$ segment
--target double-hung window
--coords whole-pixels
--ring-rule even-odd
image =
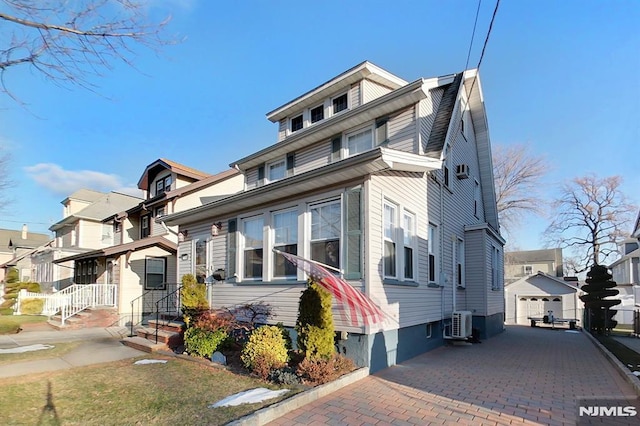
[[[159,258],[147,257],[145,264],[145,290],[154,290],[165,289],[166,258]]]
[[[384,277],[396,278],[396,250],[397,246],[396,242],[397,236],[397,230],[396,217],[397,207],[385,201],[384,206]]]
[[[343,94],[333,98],[332,101],[332,114],[337,114],[337,113],[347,109],[348,108],[348,104],[347,93]]]
[[[296,210],[289,210],[291,211],[273,212],[273,240],[274,248],[280,251],[296,255],[297,253],[298,231],[298,214]],[[275,278],[291,278],[295,279],[297,275],[296,267],[279,254],[280,253],[273,253],[274,273]]]
[[[267,170],[268,182],[273,182],[285,178],[287,170],[286,166],[286,162],[284,158],[267,164]]]
[[[499,251],[497,247],[493,246],[491,248],[491,276],[492,290],[496,291],[500,289],[499,264]]]
[[[346,146],[347,156],[351,156],[373,149],[373,131],[371,127],[363,129],[350,133],[346,134]]]
[[[458,287],[465,288],[465,262],[464,255],[465,257],[464,248],[464,242],[461,238],[456,238],[455,243],[455,255],[456,259],[455,266],[455,270],[456,284]]]
[[[324,119],[324,104],[310,109],[310,121],[312,124],[322,120]]]
[[[303,116],[302,114],[299,115],[290,119],[290,129],[291,133],[295,132],[303,128],[304,121]]]
[[[264,220],[262,216],[258,216],[243,220],[244,252],[244,278],[249,279],[258,280],[262,279],[263,273],[263,239]]]
[[[206,282],[208,276],[207,265],[207,243],[206,239],[202,238],[195,241],[195,271],[196,279],[198,283],[202,283]]]
[[[172,179],[171,175],[158,179],[156,182],[156,195],[160,195],[162,193],[170,190],[171,188]]]
[[[434,224],[429,224],[428,233],[428,268],[429,272],[428,279],[430,283],[435,283],[437,280],[437,269],[438,247],[438,229]]]
[[[145,238],[149,236],[150,234],[150,215],[146,215],[141,218],[141,238]]]
[[[310,239],[311,259],[339,269],[341,261],[340,252],[341,220],[341,205],[339,200],[338,200],[310,206],[311,220],[311,235]]]
[[[403,247],[404,255],[404,279],[411,280],[415,279],[414,266],[414,256],[416,252],[415,247],[416,242],[415,233],[415,224],[416,222],[415,215],[404,210],[403,217],[403,241],[404,249]]]

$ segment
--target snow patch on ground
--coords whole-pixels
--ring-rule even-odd
[[[40,344],[36,344],[32,345],[4,349],[0,349],[0,354],[6,354],[21,353],[40,350],[51,349],[56,347],[52,345]]]
[[[144,360],[139,360],[135,362],[134,361],[134,365],[143,365],[148,364],[163,363],[167,363],[167,360],[151,359],[142,359]]]
[[[213,404],[209,404],[209,408],[214,408],[226,406],[235,406],[243,404],[260,402],[277,397],[289,391],[288,389],[276,390],[272,390],[265,388],[257,388],[238,393],[225,398]]]

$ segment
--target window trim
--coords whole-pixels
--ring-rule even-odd
[[[313,239],[313,234],[312,209],[335,204],[339,205],[338,206],[340,217],[340,228],[338,232],[338,265],[336,268],[343,271],[344,261],[344,222],[342,193],[337,197],[331,197],[315,201],[308,202],[306,210],[308,214],[308,226],[305,227],[305,246],[310,259],[322,262],[313,258],[312,253],[312,243],[316,241],[326,241],[330,239],[326,238]]]
[[[280,255],[271,250],[282,246],[293,245],[292,242],[281,244],[276,243],[276,239],[275,216],[277,215],[294,213],[296,220],[295,230],[296,236],[295,237],[296,254],[299,254],[300,240],[300,224],[301,216],[298,207],[285,208],[271,211],[269,225],[269,235],[268,246],[271,259],[268,268],[270,272],[267,276],[272,280],[297,280],[299,277],[299,272],[296,267],[296,273],[292,275],[276,275],[276,256]]]
[[[348,111],[350,108],[349,90],[346,91],[331,97],[330,100],[330,106],[331,116],[333,116],[341,113],[344,111]],[[346,104],[345,108],[340,110],[341,111],[335,111],[335,103],[334,105],[335,100],[345,95]]]
[[[413,212],[403,208],[402,215],[403,222],[402,225],[403,236],[402,234],[402,243],[403,249],[402,262],[403,280],[410,282],[417,282],[417,250],[418,252],[417,243],[417,234],[416,230],[417,222],[417,215]],[[407,277],[405,273],[406,269],[406,259],[404,250],[407,246],[405,242],[405,234],[406,230],[404,224],[404,219],[407,217],[411,217],[412,222],[410,239],[412,243],[408,246],[412,249],[412,277]]]
[[[383,202],[383,239],[382,237],[383,247],[382,249],[383,257],[382,267],[383,271],[383,279],[389,279],[398,280],[398,268],[399,258],[398,253],[402,245],[398,242],[398,235],[400,226],[397,222],[398,216],[399,206],[386,198]],[[394,251],[393,256],[393,274],[388,273],[386,269],[387,259],[386,260],[387,255],[386,250],[388,241],[392,243]],[[386,235],[387,233],[387,207],[392,208],[391,227],[391,236]]]
[[[276,182],[283,179],[287,177],[287,160],[286,156],[284,157],[280,157],[273,161],[265,163],[265,173],[264,180],[265,184],[270,183]],[[282,163],[283,172],[282,177],[275,179],[271,179],[271,167],[278,164],[278,163]]]
[[[151,216],[150,214],[146,214],[140,217],[140,238],[146,238],[150,236],[151,234]],[[145,218],[146,220],[146,227],[144,226],[145,224]],[[146,230],[146,235],[145,232],[145,228]]]
[[[344,132],[342,138],[342,149],[343,153],[342,157],[343,159],[355,156],[360,154],[371,150],[375,147],[376,143],[375,138],[375,124],[371,123],[366,125],[359,127],[348,132]],[[370,141],[370,146],[364,150],[354,154],[349,154],[349,137],[354,135],[367,132],[368,130],[371,136]]]
[[[317,105],[313,107],[308,108],[308,116],[309,126],[324,120],[326,118],[326,109],[327,109],[325,104],[324,102],[322,103]],[[323,109],[322,110],[322,116],[319,120],[313,121],[313,111],[319,108]]]
[[[144,275],[145,279],[144,284],[144,290],[166,290],[167,263],[167,258],[165,257],[145,256],[145,268]],[[161,260],[163,264],[162,281],[161,286],[157,287],[150,287],[148,281],[148,274],[149,276],[148,267],[148,260]],[[154,275],[158,275],[156,272]]]
[[[460,237],[456,237],[454,243],[454,254],[455,258],[454,265],[454,269],[455,285],[460,289],[466,289],[466,274],[465,251],[465,243],[464,239]]]
[[[428,258],[427,266],[428,270],[428,275],[427,279],[429,284],[437,284],[439,280],[439,229],[438,225],[430,222],[428,226],[427,244]],[[431,276],[431,261],[431,257],[433,257],[433,276]]]
[[[300,113],[296,115],[289,118],[288,123],[288,128],[289,134],[292,134],[296,132],[304,129],[304,124],[305,120],[304,113]],[[293,127],[293,121],[297,119],[300,118],[301,122],[300,128],[294,130]]]
[[[241,238],[240,257],[240,264],[238,270],[240,274],[240,280],[250,282],[261,281],[265,281],[265,251],[265,244],[268,240],[265,240],[265,227],[266,225],[264,213],[250,215],[240,218],[240,234]],[[247,264],[246,259],[246,254],[247,250],[258,250],[262,248],[262,269],[259,277],[246,277],[246,271]],[[260,247],[256,246],[247,248],[247,239],[245,229],[245,225],[248,221],[252,221],[255,220],[262,220],[262,244]]]

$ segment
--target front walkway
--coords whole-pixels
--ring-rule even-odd
[[[269,424],[272,425],[389,425],[465,424],[472,425],[538,424],[551,425],[574,425],[578,419],[578,397],[637,398],[634,389],[620,374],[587,336],[581,332],[516,326],[508,326],[505,333],[471,346],[447,346],[432,351],[368,377],[290,413]],[[639,419],[620,418],[624,424],[640,424]]]

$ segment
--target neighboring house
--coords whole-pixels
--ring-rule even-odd
[[[7,270],[12,267],[18,269],[20,281],[30,281],[34,279],[30,255],[32,251],[40,246],[47,244],[50,240],[49,235],[40,233],[29,232],[26,223],[21,230],[16,230],[0,229],[0,281],[4,281]]]
[[[35,271],[35,280],[45,287],[52,286],[56,291],[67,287],[74,282],[82,282],[94,271],[94,265],[84,264],[77,269],[73,262],[60,260],[66,257],[87,252],[91,250],[114,245],[114,238],[111,225],[103,222],[105,218],[136,205],[142,200],[138,197],[114,192],[105,193],[84,189],[75,192],[61,202],[63,206],[63,219],[54,224],[49,229],[56,234],[53,243],[38,249],[31,256]]]
[[[169,227],[163,224],[162,219],[165,215],[201,205],[205,202],[240,191],[243,186],[242,176],[234,169],[212,176],[166,159],[159,159],[147,166],[138,183],[138,188],[142,190],[145,198],[124,209],[113,211],[100,222],[109,233],[111,243],[104,247],[65,257],[54,262],[72,264],[75,271],[74,282],[78,284],[98,283],[103,284],[117,284],[117,307],[121,325],[130,324],[133,308],[135,316],[134,321],[139,321],[143,313],[149,313],[154,302],[175,290],[177,285],[176,267],[177,263],[176,250],[179,237],[177,227]]]
[[[506,324],[513,324],[530,325],[530,317],[542,317],[548,314],[548,311],[553,311],[553,315],[557,318],[582,320],[583,303],[579,299],[580,291],[575,281],[568,281],[543,272],[538,272],[532,275],[526,276],[505,285]]]
[[[640,305],[640,213],[638,218],[631,236],[620,243],[618,247],[621,257],[609,266],[613,277],[612,279],[617,283],[616,289],[621,293],[615,297],[622,300],[621,304],[614,307],[618,312],[613,318],[621,324],[633,324],[633,313]]]
[[[552,249],[546,249],[522,251],[505,252],[504,260],[505,262],[505,284],[517,281],[522,278],[532,276],[540,272],[559,278],[563,277],[563,257],[561,248],[556,248]]]
[[[185,239],[178,244],[178,277],[200,271],[218,271],[203,278],[214,285],[210,286],[213,307],[264,302],[273,307],[273,320],[292,328],[296,321],[299,297],[306,285],[306,276],[271,250],[276,248],[338,268],[347,282],[370,296],[387,314],[386,322],[373,326],[352,326],[336,314],[335,323],[340,336],[349,338],[340,341],[341,351],[374,371],[403,361],[444,343],[445,335],[471,334],[464,326],[451,330],[453,311],[469,311],[455,315],[470,319],[483,338],[501,332],[504,324],[503,263],[503,239],[499,233],[488,127],[480,81],[476,71],[408,82],[366,61],[267,114],[267,118],[278,125],[277,143],[230,164],[244,177],[244,191],[164,218],[165,224],[178,227]]]

